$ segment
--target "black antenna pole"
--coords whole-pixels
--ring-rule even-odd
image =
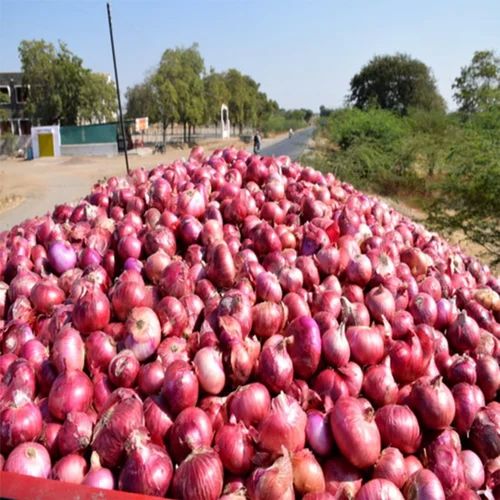
[[[110,35],[112,52],[113,58],[116,87],[119,109],[119,116],[122,136],[123,140],[125,157],[126,164],[127,174],[130,174],[127,149],[127,141],[125,133],[120,93],[117,68],[115,52],[113,35],[110,5],[108,1],[107,5],[107,9]]]

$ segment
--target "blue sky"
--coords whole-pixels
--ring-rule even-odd
[[[112,4],[113,23],[122,91],[143,79],[144,75],[156,65],[166,47],[187,46],[198,41],[207,68],[212,67],[219,71],[234,67],[251,76],[261,84],[261,89],[285,108],[306,107],[317,110],[321,104],[332,107],[341,105],[348,91],[350,79],[373,55],[400,52],[405,52],[423,61],[433,69],[440,92],[453,108],[451,84],[463,65],[468,64],[475,50],[486,49],[500,50],[500,1],[496,0],[398,0],[354,0],[350,1],[320,0],[114,0]],[[0,71],[14,71],[20,68],[17,51],[21,39],[43,38],[52,42],[65,41],[71,50],[83,59],[86,66],[96,71],[113,73],[105,0],[39,0],[35,1],[0,0]]]

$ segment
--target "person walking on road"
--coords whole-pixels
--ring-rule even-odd
[[[259,131],[257,130],[253,138],[253,148],[254,154],[258,154],[260,152],[261,144],[261,137]]]

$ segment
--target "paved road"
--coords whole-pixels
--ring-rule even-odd
[[[286,138],[280,141],[262,149],[260,154],[268,156],[274,156],[287,155],[293,160],[297,160],[307,147],[308,142],[311,138],[315,127],[310,127],[296,132],[291,138]]]

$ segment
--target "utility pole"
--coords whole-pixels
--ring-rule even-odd
[[[114,44],[111,15],[110,3],[108,1],[107,6],[107,10],[110,36],[112,52],[116,85],[117,96],[119,108],[119,117],[122,136],[123,140],[125,157],[127,174],[130,174],[130,170],[129,165],[127,147],[127,139],[125,133],[125,128],[123,118],[118,76]]]

